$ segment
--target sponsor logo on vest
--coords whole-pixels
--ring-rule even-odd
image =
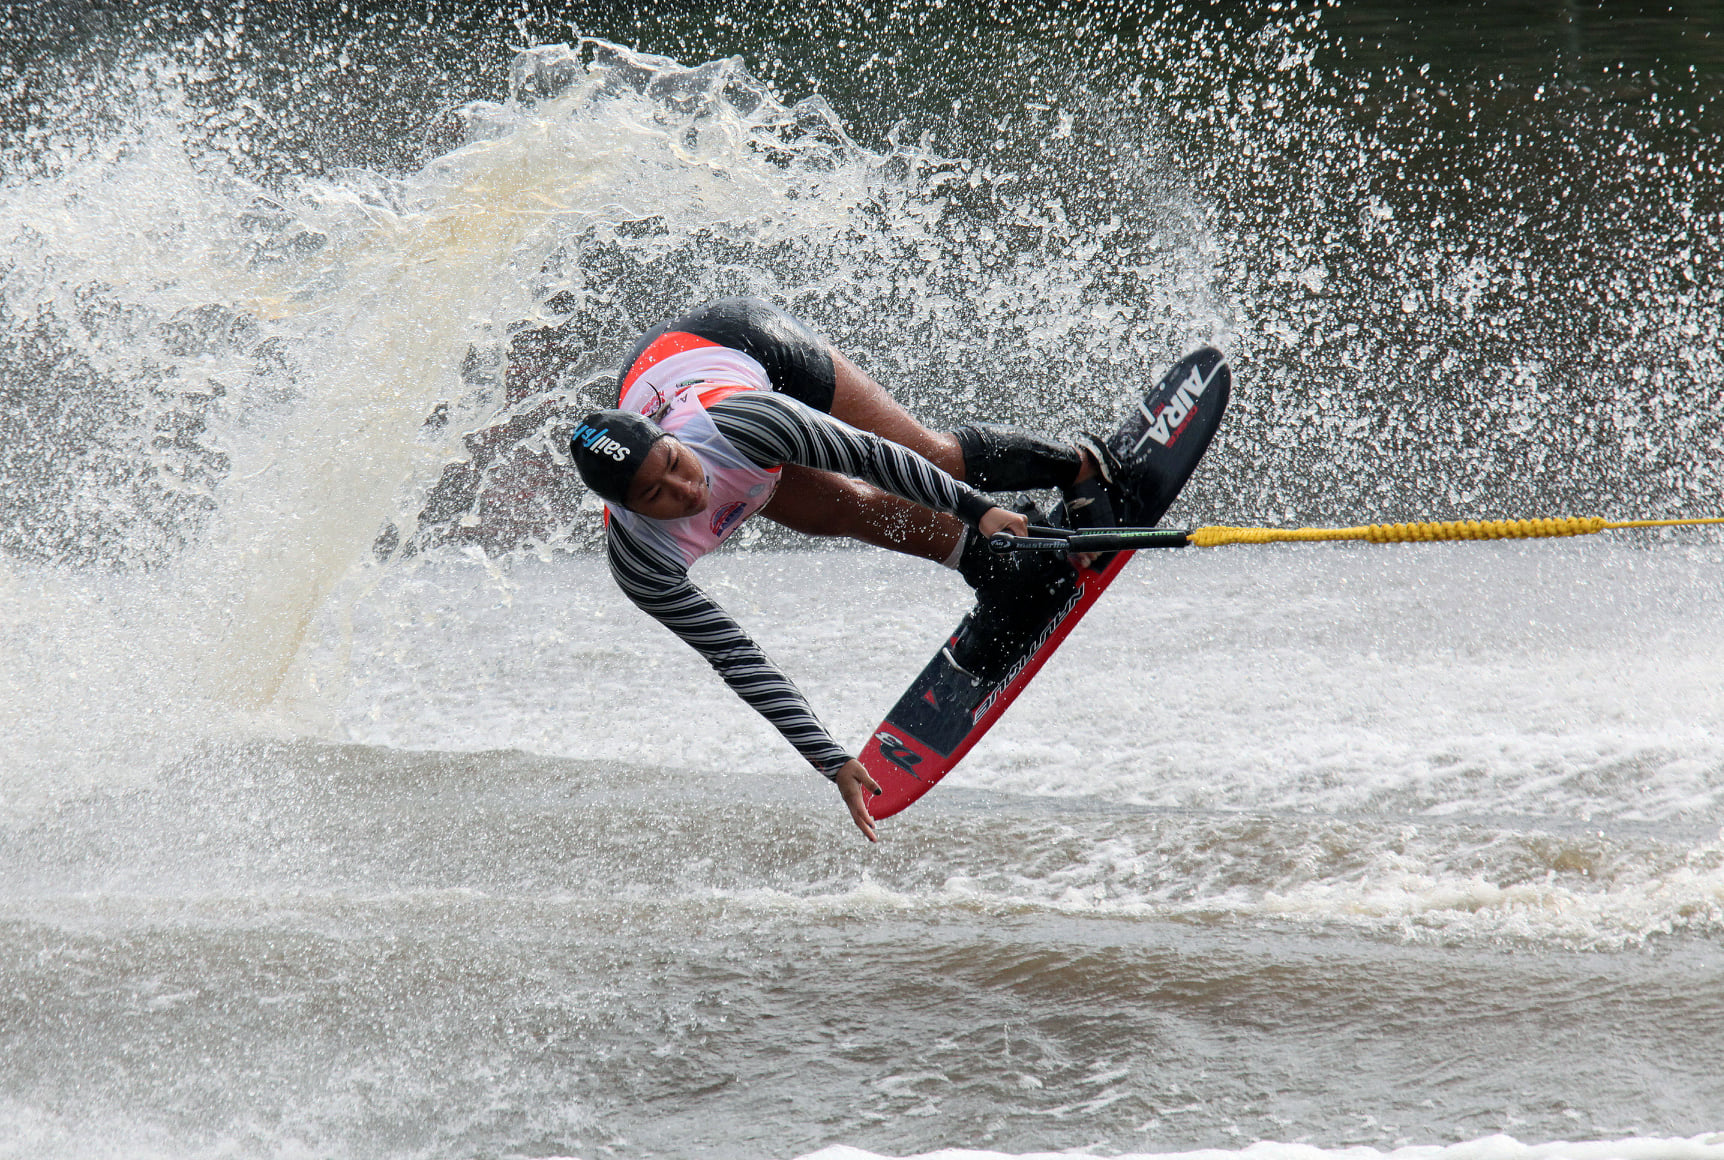
[[[711,518],[710,527],[713,534],[720,537],[725,535],[740,521],[746,505],[741,501],[734,501],[716,509]]]
[[[594,452],[607,455],[617,462],[621,462],[631,454],[630,449],[608,436],[608,428],[596,430],[583,423],[576,426],[572,437]]]
[[[1162,446],[1172,446],[1194,413],[1197,403],[1207,388],[1210,380],[1202,377],[1198,366],[1193,366],[1188,377],[1175,389],[1170,399],[1154,415],[1150,412],[1147,401],[1140,403],[1140,409],[1149,425],[1133,447],[1133,453],[1140,451],[1145,441],[1152,439]]]
[[[882,730],[875,733],[875,739],[879,742],[882,757],[896,765],[917,780],[922,780],[914,774],[914,767],[921,762],[922,756],[911,750],[905,741],[888,731]]]

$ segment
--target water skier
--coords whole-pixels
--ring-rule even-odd
[[[1058,555],[989,552],[985,537],[1000,531],[1026,534],[1026,516],[998,507],[976,489],[1010,491],[1061,487],[1074,502],[1109,500],[1110,454],[1092,437],[1071,445],[1002,425],[972,424],[951,432],[931,432],[806,324],[758,298],[718,299],[652,329],[636,343],[619,378],[619,408],[590,414],[574,429],[570,452],[586,485],[606,502],[608,558],[613,577],[631,600],[703,655],[729,687],[767,719],[816,769],[835,782],[859,830],[877,840],[864,796],[880,789],[856,757],[834,741],[795,685],[778,670],[728,613],[688,578],[688,568],[757,513],[804,534],[852,538],[954,567],[978,593],[978,613],[957,660],[973,673],[990,677],[990,648],[1027,620],[1038,619],[1072,565]]]

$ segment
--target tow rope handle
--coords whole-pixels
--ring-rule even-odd
[[[1428,522],[1370,525],[1341,528],[1279,528],[1208,526],[1190,529],[1126,528],[1086,531],[1030,526],[1030,535],[1022,538],[1003,531],[990,537],[989,544],[994,551],[1028,551],[1080,553],[1159,548],[1206,547],[1287,542],[1365,541],[1375,543],[1394,543],[1572,537],[1611,530],[1724,524],[1724,517],[1614,521],[1596,517],[1564,517],[1514,520]]]

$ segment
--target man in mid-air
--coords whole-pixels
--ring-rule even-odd
[[[1003,491],[1061,488],[1069,504],[1117,503],[1110,452],[1093,436],[1069,445],[1000,424],[972,424],[946,434],[925,429],[879,385],[802,322],[761,299],[735,298],[714,301],[651,329],[636,343],[620,374],[618,408],[589,414],[574,430],[570,451],[583,480],[606,503],[608,556],[613,577],[631,600],[702,654],[730,687],[768,720],[814,767],[836,783],[856,825],[870,841],[878,840],[864,795],[881,791],[861,763],[830,736],[801,693],[716,602],[688,579],[688,569],[757,513],[805,534],[852,538],[954,567],[979,594],[973,630],[954,647],[954,662],[983,681],[999,678],[1000,644],[1040,617],[1072,565],[1061,556],[991,553],[986,537],[1000,531],[1026,535],[1026,516],[998,507],[976,489]]]

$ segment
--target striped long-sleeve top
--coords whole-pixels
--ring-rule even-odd
[[[777,728],[811,764],[830,778],[853,756],[834,741],[797,688],[716,601],[689,580],[686,564],[654,550],[613,519],[607,531],[609,565],[614,579],[630,599],[700,653],[736,693]],[[956,515],[973,527],[994,504],[910,450],[835,419],[782,394],[748,390],[727,397],[707,409],[717,429],[747,458],[764,468],[790,463],[860,478],[919,505]]]

